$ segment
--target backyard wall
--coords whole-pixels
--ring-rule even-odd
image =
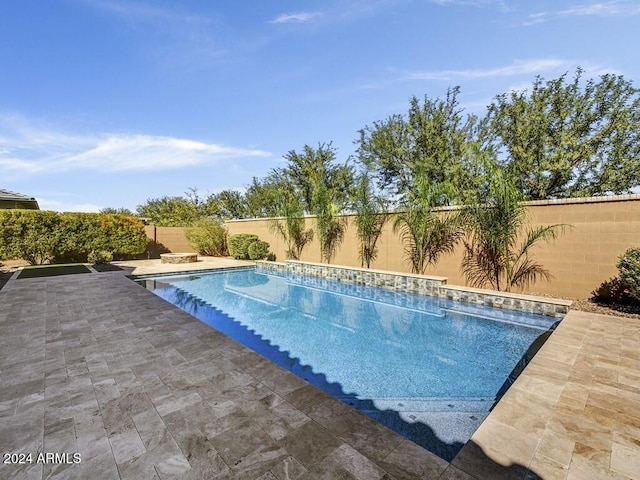
[[[627,248],[640,246],[640,195],[624,195],[622,196],[596,197],[528,202],[527,207],[532,226],[562,223],[569,225],[556,241],[541,245],[533,251],[536,260],[549,270],[553,278],[549,281],[540,280],[524,292],[574,298],[587,298],[599,285],[617,274],[616,264],[618,258]],[[404,248],[397,234],[392,233],[392,218],[378,242],[378,258],[371,266],[376,269],[407,272],[411,270],[404,257]],[[285,261],[286,244],[269,230],[269,220],[265,219],[228,221],[227,225],[229,234],[252,233],[270,243],[270,250],[275,253],[278,261]],[[338,265],[360,266],[358,255],[359,248],[353,216],[347,216],[348,226],[344,241],[331,263]],[[443,257],[435,267],[428,267],[426,274],[447,277],[449,285],[466,285],[465,279],[460,272],[462,248],[458,248],[454,254]],[[313,242],[304,249],[301,261],[320,262],[319,242],[314,238]],[[307,228],[315,228],[315,218],[307,217]]]
[[[160,254],[171,252],[175,253],[182,252],[194,252],[194,250],[189,244],[184,233],[184,228],[180,227],[157,227],[148,225],[144,227],[145,231],[148,238],[147,251],[139,257],[144,258],[159,258]]]

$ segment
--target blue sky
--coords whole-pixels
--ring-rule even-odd
[[[290,150],[332,141],[342,161],[352,154],[358,129],[393,114],[407,112],[410,96],[443,97],[448,87],[461,86],[460,103],[470,113],[481,113],[497,93],[529,87],[537,74],[550,79],[581,66],[589,77],[609,73],[622,74],[640,87],[639,37],[640,1],[612,0],[232,0],[24,0],[0,2],[0,187],[37,197],[42,209],[69,211],[95,211],[106,206],[134,208],[149,198],[181,194],[194,187],[204,195],[226,189],[243,189],[252,180],[283,164],[282,156]]]

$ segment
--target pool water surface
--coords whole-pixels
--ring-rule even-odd
[[[257,273],[252,269],[140,279],[138,283],[204,322],[230,336],[271,360],[445,459],[450,461],[486,417],[494,404],[513,381],[528,359],[546,338],[558,319],[538,315],[502,310],[428,297],[304,277],[288,278]]]

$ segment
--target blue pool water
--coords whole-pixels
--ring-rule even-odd
[[[557,319],[378,289],[304,277],[290,278],[256,273],[254,269],[139,279],[146,288],[289,370],[444,458],[450,460],[472,434],[539,344],[545,339]]]

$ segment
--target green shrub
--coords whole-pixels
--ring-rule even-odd
[[[615,277],[602,283],[596,290],[592,292],[592,300],[598,303],[628,305],[634,303],[634,299],[631,297],[629,289],[627,288],[619,278]]]
[[[236,259],[242,259],[246,260],[249,259],[249,254],[248,250],[250,245],[254,242],[259,240],[258,236],[253,234],[247,234],[243,233],[229,236],[228,241],[228,246],[229,254]]]
[[[276,257],[275,253],[271,252],[267,255],[266,259],[267,261],[274,262],[276,261]]]
[[[119,214],[71,213],[60,213],[48,211],[28,210],[0,210],[0,251],[7,257],[24,259],[31,264],[79,262],[86,262],[90,252],[109,252],[120,258],[141,253],[145,250],[147,241],[143,223],[137,218]]]
[[[227,254],[226,237],[226,231],[222,223],[217,220],[206,218],[198,221],[193,227],[185,229],[185,234],[190,245],[193,248],[201,255],[214,256],[223,256]]]
[[[10,209],[12,210],[0,210],[0,251],[5,258],[22,259],[33,265],[48,263],[54,260],[56,247],[59,243],[61,235],[60,228],[60,217],[58,213],[49,211]]]
[[[111,252],[102,250],[104,251],[91,251],[88,255],[88,262],[94,264],[102,264],[110,262],[113,260],[113,255]]]
[[[78,262],[88,261],[88,253],[104,251],[112,253],[113,257],[121,259],[144,252],[147,241],[143,223],[138,218],[120,214],[66,213],[61,213],[61,240],[56,249],[55,263]]]
[[[268,256],[269,252],[269,243],[264,241],[257,240],[250,244],[248,248],[248,255],[250,260],[258,260],[263,259]]]
[[[621,256],[617,265],[619,272],[619,276],[622,283],[629,291],[630,296],[635,300],[640,302],[640,248],[630,248]]]

